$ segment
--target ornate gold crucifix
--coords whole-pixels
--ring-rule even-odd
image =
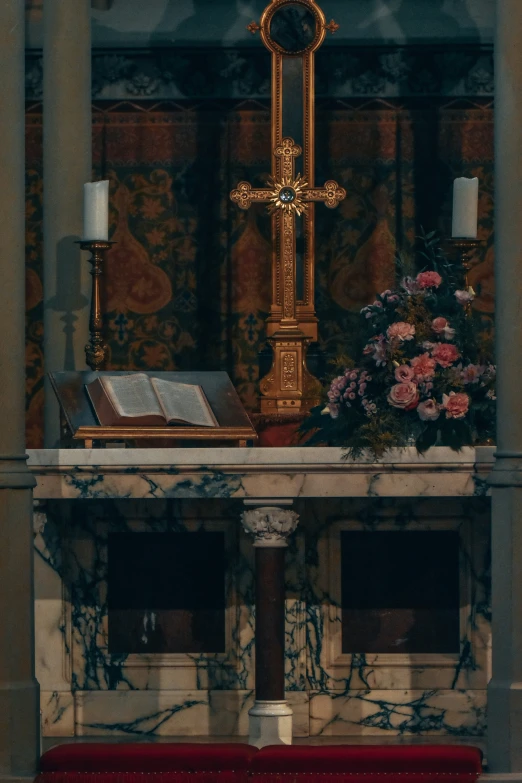
[[[270,371],[261,381],[261,412],[267,414],[289,414],[306,411],[318,404],[320,399],[320,384],[307,369],[306,356],[308,345],[317,339],[317,321],[314,304],[315,246],[314,202],[323,202],[328,208],[335,208],[346,196],[346,191],[334,181],[329,181],[321,188],[314,187],[314,101],[314,53],[323,42],[327,29],[334,33],[338,26],[333,20],[328,26],[323,13],[314,0],[273,0],[264,12],[259,26],[254,22],[247,28],[254,33],[260,30],[263,42],[272,54],[272,145],[273,151],[272,174],[267,188],[253,188],[249,182],[240,182],[230,197],[242,209],[249,209],[253,203],[267,203],[272,216],[273,260],[272,267],[272,300],[270,316],[267,320],[267,335],[273,350],[273,363]],[[304,151],[303,176],[296,174],[296,160]]]

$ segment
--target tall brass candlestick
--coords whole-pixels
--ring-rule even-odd
[[[469,282],[468,278],[469,272],[477,263],[475,252],[480,246],[484,244],[484,241],[476,238],[465,238],[453,237],[445,241],[452,253],[457,256],[458,260],[464,271],[465,275],[465,283],[466,291],[469,287]],[[471,302],[466,307],[468,314],[471,310]]]
[[[89,341],[85,347],[86,362],[93,371],[102,370],[107,357],[108,347],[103,338],[103,317],[101,305],[101,288],[100,284],[103,273],[103,264],[106,253],[115,242],[100,240],[81,240],[79,243],[82,250],[87,250],[92,254],[88,260],[92,267],[90,274],[92,275],[92,294],[89,325],[90,336]]]

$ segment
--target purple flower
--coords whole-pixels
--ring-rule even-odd
[[[408,294],[413,295],[421,293],[422,289],[417,280],[411,277],[405,277],[401,282],[401,286]]]

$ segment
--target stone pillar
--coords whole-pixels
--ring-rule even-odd
[[[292,711],[285,699],[285,579],[284,572],[287,538],[297,527],[298,515],[290,509],[280,507],[285,501],[260,500],[256,501],[245,501],[245,505],[254,505],[258,507],[243,512],[242,519],[245,530],[253,534],[256,553],[256,610],[255,633],[255,705],[250,711],[249,743],[258,747],[274,744],[292,744]]]
[[[81,237],[83,214],[83,184],[92,179],[91,57],[90,0],[45,0],[43,9],[44,25],[43,71],[44,248],[44,352],[45,372],[86,369],[84,347],[87,342],[91,280],[86,256],[74,242]],[[45,446],[56,446],[59,436],[59,408],[47,378],[45,392]]]
[[[25,191],[24,129],[25,119],[24,76],[24,0],[1,0],[0,5],[0,168],[2,180],[0,191],[0,223],[2,230],[0,249],[0,365],[4,382],[0,384],[0,779],[35,773],[39,749],[39,688],[34,676],[34,619],[32,505],[32,489],[34,481],[26,465],[25,446]]]
[[[491,479],[492,492],[492,677],[488,689],[488,764],[492,773],[514,773],[522,779],[522,412],[520,404],[520,390],[522,386],[522,331],[521,308],[522,273],[522,243],[520,233],[520,218],[522,212],[522,19],[520,0],[496,0],[495,78],[495,206],[497,378],[497,455]]]

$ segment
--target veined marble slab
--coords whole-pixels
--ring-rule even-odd
[[[109,736],[130,735],[135,737],[146,736],[189,736],[205,734],[219,736],[248,736],[248,711],[254,704],[254,691],[205,691],[199,690],[189,691],[177,690],[162,690],[124,691],[94,691],[76,692],[75,697],[76,719],[76,733],[80,736]],[[294,714],[293,729],[294,736],[307,736],[309,732],[309,698],[306,692],[289,692],[287,697]]]
[[[255,632],[254,604],[254,552],[251,539],[238,523],[241,504],[227,499],[145,500],[104,499],[90,503],[38,501],[35,512],[36,668],[40,686],[45,736],[147,735],[247,734],[247,711],[253,700]],[[320,498],[295,501],[300,522],[286,553],[285,686],[294,714],[294,734],[322,736],[377,734],[469,736],[484,733],[486,688],[490,675],[490,502],[488,498]],[[452,654],[343,654],[341,628],[340,532],[344,531],[453,531],[459,532],[459,644]],[[226,613],[225,653],[221,654],[110,654],[108,643],[108,537],[113,533],[218,532],[224,531],[227,568],[225,579]]]
[[[409,690],[374,690],[365,692],[354,692],[341,696],[324,693],[310,693],[310,735],[373,735],[400,734],[470,736],[482,735],[485,731],[486,707],[486,691],[432,690],[425,691]]]
[[[292,499],[302,497],[442,497],[483,496],[488,492],[487,477],[491,469],[495,451],[493,447],[467,448],[457,453],[446,447],[436,447],[420,456],[414,447],[391,450],[378,463],[369,459],[350,460],[340,448],[289,448],[99,449],[52,449],[30,450],[28,463],[37,480],[35,499],[72,499],[139,498],[158,499],[183,498]]]

